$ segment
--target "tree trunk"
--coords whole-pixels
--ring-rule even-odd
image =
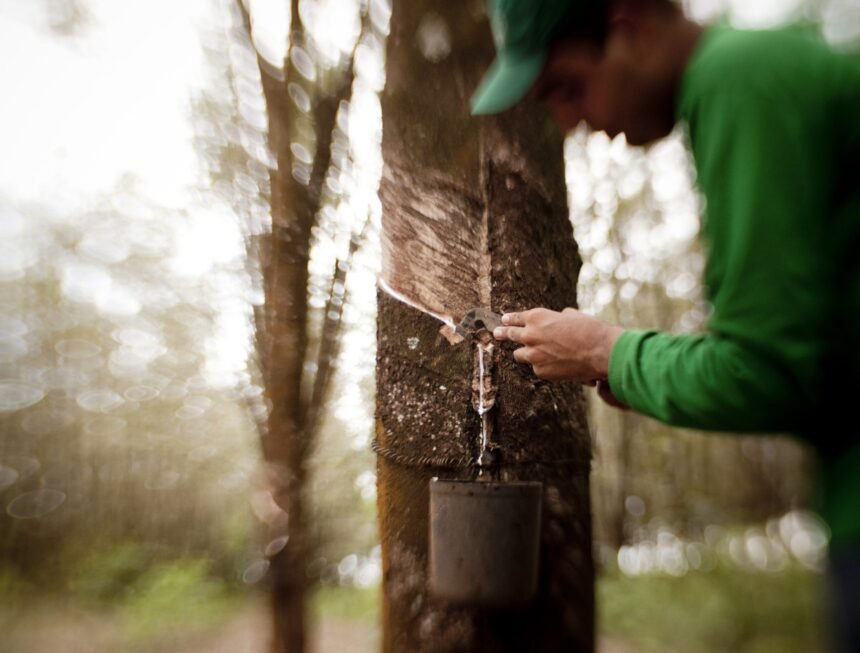
[[[267,474],[265,479],[277,510],[268,509],[267,539],[273,546],[270,564],[273,653],[302,653],[306,642],[306,597],[310,583],[306,572],[309,543],[305,492],[308,456],[320,419],[330,383],[342,310],[327,305],[319,350],[315,361],[318,372],[310,383],[303,370],[309,357],[308,318],[308,270],[312,231],[323,202],[323,184],[331,163],[331,146],[338,108],[351,93],[354,56],[343,71],[328,76],[326,83],[309,81],[298,70],[288,54],[281,70],[274,70],[258,55],[257,60],[268,119],[268,141],[278,165],[270,171],[272,230],[257,239],[263,282],[264,304],[256,317],[257,350],[267,398],[271,407],[261,439]],[[301,123],[313,127],[316,151],[306,177],[297,173],[291,143],[303,141]],[[305,32],[299,16],[298,0],[291,0],[290,48],[304,46]],[[290,97],[288,87],[295,87],[310,99],[310,110],[305,116]],[[242,0],[235,0],[249,44],[252,31],[252,19]],[[345,273],[336,266],[332,282],[344,282]],[[302,396],[303,386],[312,388]],[[353,255],[357,242],[349,251]]]
[[[482,438],[481,419],[476,411],[480,344],[471,340],[452,345],[436,317],[458,319],[472,306],[488,307],[497,312],[541,306],[559,309],[574,305],[579,262],[566,207],[561,136],[540,108],[525,105],[498,118],[469,118],[468,99],[493,53],[486,17],[475,12],[475,3],[394,2],[388,49],[387,85],[382,99],[384,172],[381,185],[383,281],[396,295],[380,289],[378,320],[377,429],[379,506],[383,561],[383,649],[387,652],[592,651],[594,610],[589,491],[590,445],[581,390],[572,384],[547,384],[513,361],[509,344],[484,346],[483,366],[490,381],[484,388],[486,432],[498,477],[504,480],[540,480],[544,485],[540,578],[537,599],[526,609],[498,612],[454,607],[429,595],[426,585],[429,478],[475,479]]]

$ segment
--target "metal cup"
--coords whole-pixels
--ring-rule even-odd
[[[523,606],[533,598],[537,590],[541,520],[542,484],[538,482],[509,482],[455,481],[434,479],[430,481],[429,570],[430,591],[435,596],[455,603],[472,606],[506,608]]]

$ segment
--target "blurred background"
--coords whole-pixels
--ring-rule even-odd
[[[0,0],[0,478],[0,628],[3,651],[267,651],[272,561],[292,536],[276,477],[304,497],[302,578],[308,585],[312,651],[375,651],[381,556],[377,543],[375,458],[369,447],[373,428],[381,119],[378,95],[385,83],[384,53],[390,11],[389,0],[183,0]],[[828,532],[808,507],[815,460],[799,442],[776,438],[711,436],[673,429],[592,403],[594,458],[592,485],[601,651],[825,651],[823,582]],[[708,312],[699,288],[703,259],[696,242],[701,207],[681,133],[645,150],[581,130],[568,136],[565,152],[571,218],[584,263],[579,283],[580,307],[613,322],[682,331],[701,329]],[[860,5],[856,0],[688,0],[685,10],[705,23],[725,18],[742,27],[766,27],[797,20],[812,21],[838,47],[858,49]],[[284,455],[265,444],[272,405],[262,388],[278,374],[264,363],[277,350],[294,356],[293,417],[303,425],[302,448]],[[271,308],[272,230],[289,198],[309,216],[302,230],[279,235],[292,240],[306,276],[295,281],[300,299]],[[429,13],[416,35],[416,46],[432,61],[451,48],[445,23]],[[295,198],[271,190],[279,174],[294,179]],[[271,84],[291,80],[278,102]]]

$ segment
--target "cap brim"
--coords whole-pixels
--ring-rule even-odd
[[[534,54],[517,58],[498,56],[489,69],[471,99],[471,115],[482,115],[498,113],[512,107],[524,97],[537,79],[546,59],[546,52],[539,52]]]

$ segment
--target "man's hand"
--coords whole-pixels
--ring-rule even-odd
[[[514,351],[514,357],[518,362],[530,364],[538,377],[548,380],[567,380],[592,385],[607,378],[611,348],[624,329],[605,324],[572,308],[557,312],[542,308],[536,308],[524,312],[503,314],[502,319],[503,326],[495,328],[493,335],[497,340],[508,340],[525,345]]]

